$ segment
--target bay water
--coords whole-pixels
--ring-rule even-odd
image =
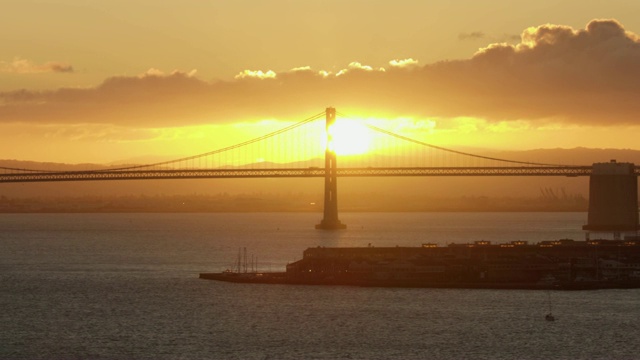
[[[418,246],[427,242],[441,244],[489,240],[495,243],[522,240],[532,242],[569,238],[580,240],[585,237],[580,227],[586,222],[586,213],[341,213],[341,220],[349,226],[345,231],[315,231],[321,213],[138,213],[128,214],[0,214],[0,359],[640,359],[640,290],[555,291],[371,288],[336,286],[304,286],[225,283],[198,279],[199,272],[216,272],[236,267],[239,251],[262,271],[284,271],[286,264],[301,259],[303,250],[309,247],[384,246]],[[550,297],[556,322],[544,321]]]

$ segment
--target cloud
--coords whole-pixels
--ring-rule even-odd
[[[491,41],[495,43],[514,42],[518,42],[522,39],[520,34],[509,34],[505,33],[500,35],[488,35],[481,31],[475,31],[468,33],[460,33],[457,38],[462,41]]]
[[[291,69],[292,72],[301,71],[310,71],[311,69],[311,67],[309,66],[301,66],[303,67],[298,67]]]
[[[272,78],[270,79],[276,78],[276,73],[271,70],[266,71],[268,72],[264,72],[261,70],[254,71],[252,70],[244,70],[235,76],[235,79],[255,78],[260,79],[267,79]]]
[[[71,66],[67,64],[50,62],[43,65],[43,69],[49,70],[49,71],[57,73],[71,73],[74,71],[72,66]]]
[[[350,63],[349,62],[348,68],[344,69],[341,70],[336,73],[336,76],[340,76],[345,74],[352,70],[359,71],[374,71],[373,67],[366,65],[361,64],[360,62],[355,61]],[[385,69],[383,68],[379,68],[378,71],[383,71],[384,73]]]
[[[635,101],[630,101],[640,93],[640,42],[637,35],[627,32],[620,23],[614,20],[593,20],[583,29],[574,29],[570,27],[550,24],[528,28],[521,34],[521,42],[515,45],[503,44],[493,44],[481,49],[470,60],[437,64],[429,70],[441,79],[446,78],[447,85],[456,87],[469,97],[476,91],[484,101],[502,101],[501,105],[496,104],[492,109],[480,109],[487,106],[468,100],[467,107],[491,117],[507,118],[512,117],[528,118],[559,117],[575,122],[609,123],[626,122],[637,122],[636,115],[639,108]],[[468,77],[468,81],[457,81],[453,79],[453,72],[462,77]]]
[[[418,61],[411,58],[406,58],[408,59],[404,59],[400,60],[396,59],[389,61],[390,66],[395,67],[402,68],[410,66],[414,66],[418,64]]]
[[[479,40],[485,38],[485,34],[483,32],[479,31],[473,31],[475,32],[467,33],[460,33],[458,36],[459,40]]]
[[[305,67],[283,72],[244,70],[231,81],[205,81],[196,77],[195,71],[166,73],[153,69],[141,75],[112,77],[95,87],[36,92],[25,90],[0,93],[0,122],[83,123],[117,124],[121,126],[154,127],[233,122],[269,118],[301,118],[321,111],[327,106],[334,106],[344,113],[394,117],[405,116],[444,118],[471,117],[498,124],[504,121],[521,121],[538,122],[540,126],[551,123],[601,125],[640,124],[640,39],[615,20],[592,20],[584,29],[548,24],[525,29],[516,44],[494,43],[482,48],[469,58],[421,65],[415,59],[391,60],[386,70],[354,61],[344,69],[334,72]]]
[[[56,62],[50,62],[40,65],[36,64],[29,60],[23,59],[17,57],[11,62],[6,62],[0,61],[0,73],[7,73],[26,74],[54,72],[55,73],[71,73],[74,71],[72,65]]]

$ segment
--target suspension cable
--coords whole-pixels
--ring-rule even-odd
[[[275,136],[314,121],[325,116],[325,112],[321,112],[297,123],[287,126],[283,128],[259,137],[255,138],[233,145],[218,149],[208,152],[195,155],[172,160],[149,164],[131,166],[127,167],[103,169],[104,170],[95,170],[95,172],[128,170],[135,169],[158,166],[166,165],[179,162],[191,160],[211,155],[217,154],[261,141]]]
[[[217,154],[261,141],[270,138],[288,131],[319,119],[325,116],[325,112],[321,112],[301,121],[272,132],[262,136],[258,137],[233,145],[207,152],[191,156],[155,163],[115,168],[92,170],[83,170],[61,171],[67,173],[84,172],[97,172],[118,171],[138,169],[165,165],[196,159],[211,155]],[[50,170],[28,169],[22,169],[6,167],[0,167],[0,169],[18,171],[41,172],[54,172]]]
[[[527,165],[540,166],[567,167],[571,165],[543,163],[519,161],[492,157],[469,153],[451,149],[427,143],[388,131],[370,124],[363,124],[372,130],[409,142],[435,149],[447,152],[466,156],[488,160],[510,163]],[[339,112],[337,112],[338,115],[354,120],[354,118]]]

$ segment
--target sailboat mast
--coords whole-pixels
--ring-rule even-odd
[[[239,248],[237,259],[236,267],[237,271],[237,273],[240,273],[241,271],[241,258],[242,250],[243,249]]]
[[[247,250],[245,246],[244,248],[243,259],[243,263],[244,273],[247,273]]]

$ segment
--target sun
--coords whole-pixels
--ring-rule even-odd
[[[332,144],[330,144],[330,148],[338,155],[360,155],[366,153],[370,150],[372,140],[371,135],[371,131],[365,126],[354,120],[340,119],[336,119],[336,122],[330,127],[329,131],[332,137]]]

